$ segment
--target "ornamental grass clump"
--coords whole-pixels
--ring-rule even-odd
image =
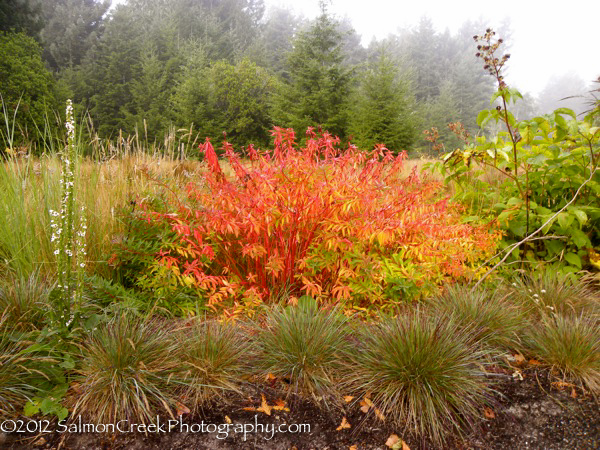
[[[453,321],[439,316],[428,316],[417,312],[404,316],[383,319],[380,323],[364,328],[358,335],[361,345],[346,356],[345,386],[347,390],[356,394],[368,396],[374,405],[396,426],[421,437],[427,436],[440,447],[450,432],[461,432],[465,427],[469,427],[479,418],[490,393],[481,367],[488,354],[473,342],[473,337],[458,329]]]
[[[42,278],[38,272],[33,272],[28,277],[15,275],[10,277],[5,281],[0,281],[0,311],[3,311],[7,321],[11,322],[15,328],[25,331],[30,331],[43,328],[45,311],[48,305],[48,301],[51,288]]]
[[[475,288],[465,285],[451,285],[445,287],[444,292],[428,301],[435,314],[448,318],[454,322],[459,330],[465,330],[466,336],[470,337],[475,345],[479,345],[493,353],[502,352],[519,348],[521,334],[527,327],[526,317],[522,310],[512,303],[506,294],[486,288]]]
[[[520,305],[534,323],[544,316],[554,316],[558,314],[577,317],[583,315],[600,322],[600,293],[584,280],[578,280],[574,276],[549,270],[516,279],[507,288],[512,302]]]
[[[146,321],[124,314],[119,316],[111,323],[93,332],[81,346],[81,362],[76,370],[74,395],[71,399],[72,407],[71,417],[81,415],[96,423],[114,423],[120,420],[128,420],[132,423],[140,423],[147,424],[155,422],[158,413],[173,416],[177,400],[177,393],[183,385],[178,375],[180,363],[177,358],[177,348],[170,329],[157,321]]]
[[[562,376],[564,380],[574,382],[588,389],[596,395],[600,395],[600,328],[595,320],[582,316],[557,314],[553,316],[546,316],[530,330],[527,336],[527,347],[531,354],[551,367]]]
[[[222,399],[225,392],[230,391],[239,392],[239,387],[244,377],[249,372],[248,359],[250,351],[249,339],[237,326],[213,321],[203,322],[199,321],[178,331],[178,341],[180,369],[186,382],[183,392],[183,402],[194,412],[218,398]]]
[[[311,399],[318,405],[335,403],[340,399],[339,390],[341,357],[348,347],[348,325],[345,316],[341,315],[338,309],[327,311],[321,310],[313,299],[301,298],[297,306],[276,306],[269,310],[263,327],[258,328],[254,343],[257,354],[256,365],[262,376],[271,374],[288,384],[287,395],[294,393]]]

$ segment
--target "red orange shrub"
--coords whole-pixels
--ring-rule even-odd
[[[422,178],[414,171],[407,176],[402,174],[404,152],[395,156],[381,144],[371,152],[358,150],[353,144],[342,150],[338,139],[327,133],[318,136],[309,128],[306,146],[299,149],[292,129],[274,128],[274,148],[272,152],[248,148],[249,162],[242,162],[226,141],[223,148],[234,175],[227,178],[221,167],[213,147],[208,138],[201,148],[208,166],[204,181],[188,184],[186,204],[177,204],[177,214],[152,214],[153,220],[167,220],[180,237],[178,245],[161,251],[158,258],[163,267],[168,268],[181,285],[192,286],[206,296],[211,307],[229,305],[228,312],[238,312],[267,300],[284,289],[291,296],[309,295],[322,300],[346,301],[357,307],[384,306],[398,302],[430,283],[436,284],[470,275],[475,262],[494,250],[499,234],[487,227],[462,223],[459,207],[440,197],[441,187],[439,183]]]

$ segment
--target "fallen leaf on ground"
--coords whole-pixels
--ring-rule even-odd
[[[226,415],[224,419],[226,420],[224,421],[228,424],[231,424],[232,422],[232,421],[229,416]]]
[[[351,402],[354,398],[354,396],[353,396],[348,395],[343,397],[345,402],[347,403]]]
[[[268,415],[270,416],[271,414],[272,407],[268,405],[264,394],[261,395],[262,398],[261,407],[260,407],[255,410],[258,412],[263,412]]]
[[[572,384],[567,382],[562,381],[558,381],[556,382],[552,382],[551,384],[556,388],[560,390],[561,390],[571,387],[569,388],[573,388],[576,387]]]
[[[521,364],[525,362],[525,357],[523,355],[519,354],[513,354],[514,358],[517,364]]]
[[[272,373],[268,373],[265,378],[265,381],[275,381],[276,379],[276,378]]]
[[[346,417],[344,416],[340,425],[336,429],[336,431],[341,431],[339,430],[351,428],[351,426]]]
[[[361,400],[360,404],[361,408],[360,408],[362,412],[367,413],[372,406],[373,408],[373,404],[372,402],[368,397],[364,397],[363,400]]]
[[[285,401],[281,399],[277,399],[275,405],[271,408],[275,410],[288,411],[289,413],[290,409],[286,407],[286,403]]]
[[[410,450],[410,448],[398,435],[394,434],[393,434],[391,435],[390,435],[385,444],[387,446],[393,450]]]
[[[487,407],[484,410],[484,416],[489,419],[493,419],[495,418],[495,414],[493,410],[491,408]]]
[[[573,387],[571,393],[571,397],[573,398],[577,398],[577,393],[575,387]]]
[[[189,408],[185,405],[179,402],[176,402],[177,412],[177,417],[181,416],[184,414],[188,414],[191,412]]]
[[[382,421],[385,421],[385,417],[378,408],[374,408],[376,409],[374,411],[377,418]]]
[[[392,447],[397,443],[400,441],[400,437],[398,435],[394,434],[393,434],[389,436],[385,444],[387,446],[391,448]]]
[[[349,450],[358,450],[358,449],[357,445],[353,445],[349,447]]]
[[[530,365],[538,366],[543,364],[539,361],[535,359],[530,359],[529,362]]]

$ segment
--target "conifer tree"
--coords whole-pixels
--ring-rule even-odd
[[[277,101],[275,113],[277,124],[292,127],[300,134],[309,126],[319,126],[342,138],[346,137],[348,125],[348,101],[352,71],[344,65],[343,41],[336,22],[328,13],[325,2],[321,2],[321,14],[308,29],[300,32],[293,43],[293,48],[288,59],[287,79],[282,83]]]
[[[384,143],[388,149],[397,152],[412,146],[416,136],[416,127],[414,113],[414,103],[409,81],[400,77],[399,69],[384,48],[381,48],[375,57],[375,61],[368,68],[363,77],[363,81],[356,97],[356,103],[352,117],[352,132],[354,136],[354,143],[361,148],[371,148],[377,143]]]

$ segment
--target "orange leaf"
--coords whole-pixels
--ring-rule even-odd
[[[188,414],[191,412],[189,408],[183,404],[179,402],[176,402],[177,411],[176,416],[177,414],[177,417],[181,416],[184,414]]]
[[[353,446],[349,446],[349,450],[358,450],[358,449],[357,445],[351,445]]]
[[[272,407],[268,405],[268,404],[264,395],[263,393],[261,396],[262,398],[261,407],[257,408],[256,411],[259,412],[263,412],[268,415],[270,416],[271,414]]]
[[[387,446],[393,450],[410,450],[410,448],[400,437],[395,434],[391,434],[393,435],[390,435],[385,444]]]
[[[347,403],[351,402],[354,398],[354,396],[350,396],[348,395],[343,397],[345,402]]]
[[[361,400],[360,404],[361,408],[360,408],[362,412],[367,413],[373,405],[372,401],[367,397],[366,396]]]
[[[534,359],[530,359],[529,362],[530,365],[538,366],[543,364],[539,361]]]
[[[271,408],[275,410],[290,411],[290,409],[286,407],[286,403],[285,401],[281,399],[277,399],[276,402],[276,404]]]
[[[224,421],[228,424],[231,424],[232,422],[232,421],[229,416],[226,415],[224,419],[226,420]]]
[[[385,444],[387,446],[391,448],[392,447],[397,444],[400,440],[399,436],[395,434],[393,434],[389,436]]]
[[[525,361],[525,357],[523,355],[519,354],[513,354],[514,358],[517,364],[523,364]]]
[[[344,416],[342,421],[340,425],[336,429],[336,431],[340,431],[343,429],[347,429],[351,428],[351,426],[346,417]]]
[[[385,417],[378,408],[374,408],[376,409],[374,411],[377,418],[382,421],[385,421]]]
[[[493,419],[495,418],[495,414],[493,410],[491,408],[487,407],[484,410],[484,416],[489,419]]]
[[[272,373],[268,373],[265,378],[265,381],[272,381],[276,380],[276,378]]]

